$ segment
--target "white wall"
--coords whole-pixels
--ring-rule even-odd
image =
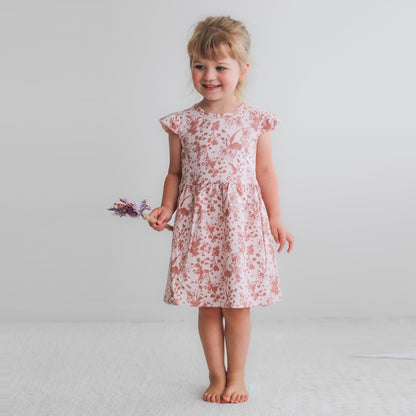
[[[293,253],[278,253],[283,301],[267,308],[253,308],[254,319],[339,316],[362,317],[412,316],[416,315],[414,254],[415,244],[415,138],[415,107],[414,2],[397,0],[325,1],[225,1],[213,0],[208,5],[191,1],[2,1],[0,28],[2,63],[0,67],[1,201],[1,281],[0,310],[2,319],[88,320],[93,319],[195,319],[195,308],[167,306],[162,301],[170,253],[171,231],[155,232],[145,221],[114,217],[106,209],[123,196],[139,201],[146,198],[153,208],[160,204],[169,157],[168,139],[157,120],[165,114],[188,107],[200,99],[192,90],[185,47],[194,23],[208,15],[226,14],[244,21],[252,35],[252,64],[246,100],[278,114],[283,122],[274,135],[273,156],[279,180],[283,220],[296,239]]]

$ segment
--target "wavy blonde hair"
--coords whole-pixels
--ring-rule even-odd
[[[250,44],[251,46],[250,35],[243,23],[228,16],[211,16],[197,23],[192,36],[187,45],[187,50],[190,60],[190,66],[192,67],[194,59],[197,57],[216,60],[224,57],[226,52],[234,59],[238,61],[241,69],[246,70],[245,64],[249,61]],[[243,99],[243,93],[247,83],[245,79],[238,82],[235,92],[238,97]]]

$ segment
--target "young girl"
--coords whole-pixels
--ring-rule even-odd
[[[159,221],[148,224],[157,231],[163,230],[176,209],[169,270],[164,300],[168,304],[199,307],[198,328],[208,367],[210,384],[203,396],[205,401],[238,403],[248,400],[248,394],[244,381],[244,374],[250,335],[250,310],[251,306],[266,305],[282,300],[273,241],[280,243],[279,253],[288,241],[288,253],[293,248],[294,237],[284,226],[280,212],[277,177],[273,166],[271,146],[271,132],[278,123],[276,115],[245,103],[242,94],[249,67],[250,36],[243,24],[228,17],[208,17],[197,25],[188,45],[193,84],[203,100],[187,109],[167,115],[159,121],[169,134],[170,164],[165,182],[161,206],[149,213]],[[224,339],[227,353],[227,369],[224,362]]]

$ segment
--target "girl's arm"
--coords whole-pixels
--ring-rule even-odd
[[[176,209],[177,205],[177,201],[179,190],[179,186],[182,174],[181,163],[181,143],[178,135],[170,131],[169,134],[170,162],[168,173],[165,180],[162,201],[161,206],[167,207],[172,210],[172,214]]]
[[[169,164],[168,173],[165,180],[161,206],[154,209],[149,215],[158,219],[157,223],[149,223],[149,226],[158,231],[160,231],[164,229],[167,223],[172,217],[173,214],[177,207],[177,202],[179,191],[179,185],[182,177],[181,158],[181,144],[179,136],[171,131],[169,131],[170,166]]]
[[[281,217],[279,196],[277,175],[274,168],[272,157],[272,140],[271,131],[267,131],[259,137],[257,145],[256,162],[256,176],[262,192],[262,196],[268,213],[269,219],[273,217]]]
[[[263,199],[269,218],[271,231],[276,243],[280,243],[278,252],[282,251],[287,240],[289,244],[288,253],[292,250],[294,242],[294,237],[285,227],[281,218],[278,183],[277,176],[273,165],[272,154],[272,142],[271,129],[261,135],[258,140],[256,158],[256,177],[261,189]]]

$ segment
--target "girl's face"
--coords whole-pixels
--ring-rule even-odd
[[[193,60],[192,69],[192,78],[195,89],[203,96],[205,100],[227,103],[235,100],[235,89],[239,80],[243,80],[248,70],[242,71],[238,62],[227,54],[222,59],[213,60],[197,57]]]

